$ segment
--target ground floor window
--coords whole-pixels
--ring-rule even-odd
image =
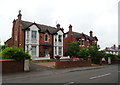
[[[62,47],[58,47],[59,55],[62,55]]]
[[[29,49],[28,44],[26,47],[26,50],[28,53]]]
[[[55,55],[57,55],[57,47],[55,47]]]
[[[36,46],[32,46],[32,55],[36,55]]]

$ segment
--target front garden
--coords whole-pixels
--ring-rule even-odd
[[[88,59],[88,56],[91,56],[92,60],[92,63],[95,64],[101,64],[102,57],[103,59],[104,57],[106,61],[108,61],[108,57],[110,57],[112,61],[120,59],[118,57],[118,55],[105,53],[104,51],[99,51],[100,47],[94,44],[92,45],[94,46],[89,46],[85,48],[86,47],[81,47],[79,46],[79,42],[72,42],[68,44],[68,50],[66,54],[70,56],[72,58],[73,57],[80,58],[86,60]]]
[[[0,48],[0,61],[2,64],[2,71],[0,72],[6,73],[17,72],[21,72],[27,70],[25,69],[29,70],[29,65],[30,64],[26,63],[26,59],[30,59],[31,56],[21,48],[15,47],[16,46],[10,47],[9,47],[5,45],[1,45]]]

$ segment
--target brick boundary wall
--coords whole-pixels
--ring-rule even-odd
[[[0,72],[2,72],[2,73],[14,73],[14,72],[23,72],[24,71],[24,61],[0,61],[0,64],[1,64],[0,68],[2,68],[2,69],[0,69]],[[2,66],[2,67],[1,67]]]
[[[55,68],[59,69],[64,68],[77,67],[87,66],[91,66],[91,58],[88,58],[88,60],[84,60],[72,61],[68,60],[67,62],[67,60],[63,61],[65,60],[56,59],[55,66]]]

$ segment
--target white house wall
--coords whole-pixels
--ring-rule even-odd
[[[62,56],[63,56],[63,34],[63,33],[60,29],[57,33],[57,35],[54,35],[53,37],[54,39],[53,38],[54,42],[54,58],[56,55]],[[62,41],[60,44],[58,41],[58,35],[61,35],[62,37],[61,39]],[[59,47],[61,47],[62,49],[62,54],[60,55],[59,54]],[[56,46],[57,54],[55,54],[55,53],[55,48]],[[55,42],[55,36],[56,36],[57,40],[57,42]]]
[[[33,25],[28,28],[30,28],[29,33],[29,37],[27,37],[27,35],[28,31],[27,33],[28,30],[25,31],[25,51],[27,51],[27,47],[28,45],[28,50],[30,55],[32,55],[31,50],[32,46],[36,46],[36,56],[32,56],[32,59],[39,57],[39,31],[38,33],[39,28],[35,25]],[[31,37],[32,33],[32,31],[36,31],[37,33],[36,37],[36,41],[33,41]]]

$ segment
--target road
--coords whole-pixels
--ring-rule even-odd
[[[27,73],[22,73],[18,75],[20,76],[16,76],[19,74],[9,75],[7,75],[3,76],[3,83],[65,83],[65,85],[67,85],[71,83],[118,83],[118,65],[106,65],[108,66],[104,66],[104,68],[98,69],[86,70],[80,71],[78,70],[74,71],[70,71],[70,70],[67,72],[60,72],[64,70],[59,71],[61,70],[57,71],[59,70],[52,70],[41,72],[37,71],[39,72]]]

